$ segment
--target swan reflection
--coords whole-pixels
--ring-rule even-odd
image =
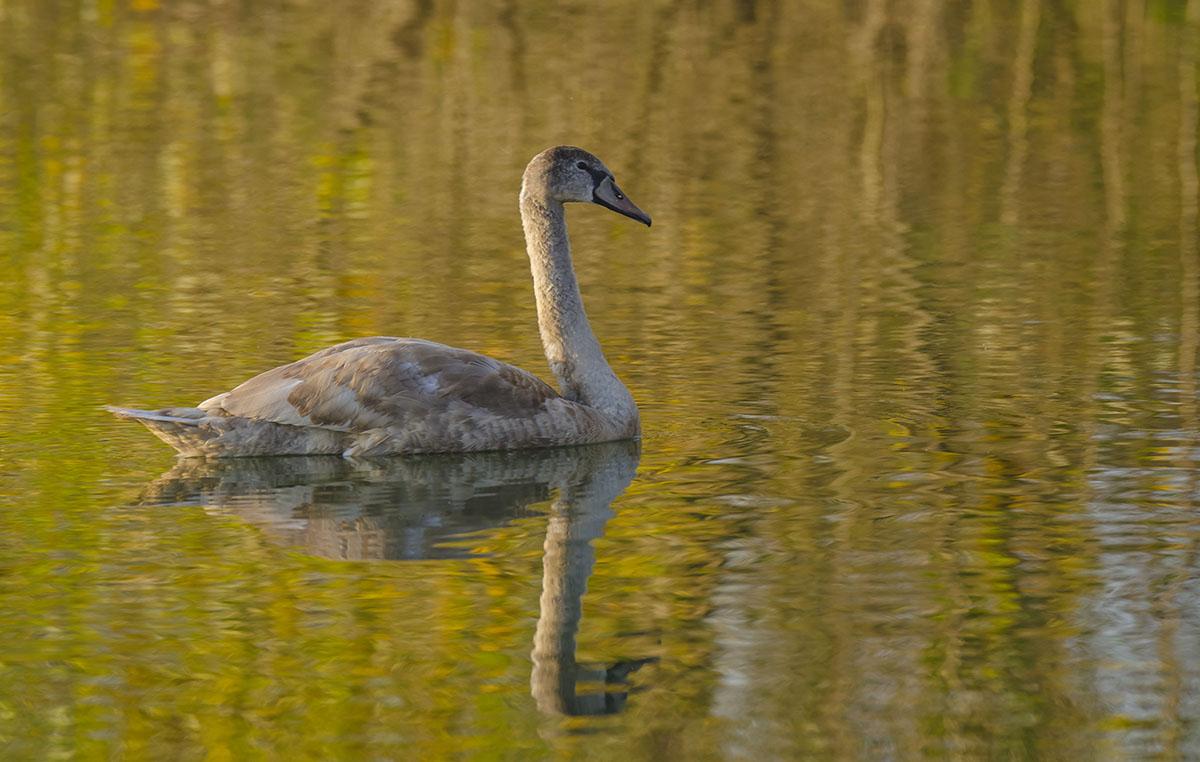
[[[260,527],[269,536],[306,553],[334,560],[397,560],[462,558],[472,553],[452,542],[466,534],[500,527],[517,518],[537,514],[530,506],[558,497],[551,505],[544,545],[542,595],[532,654],[531,692],[541,711],[573,715],[615,713],[625,705],[625,678],[651,659],[625,660],[609,666],[585,666],[575,662],[575,640],[582,614],[582,601],[595,559],[591,542],[600,536],[613,512],[610,504],[629,486],[636,472],[641,449],[637,442],[624,441],[588,446],[525,451],[349,460],[338,457],[287,457],[208,460],[184,459],[146,488],[143,501],[152,504],[196,505],[211,514],[234,517]]]

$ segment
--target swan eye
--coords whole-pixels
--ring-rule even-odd
[[[588,166],[585,162],[582,161],[578,162],[577,167],[584,170],[588,170]]]
[[[623,194],[619,193],[618,191],[615,195],[618,200],[623,200],[624,198]]]

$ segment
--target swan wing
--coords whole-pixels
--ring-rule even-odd
[[[561,396],[553,388],[530,373],[484,355],[420,339],[376,337],[345,342],[253,377],[234,389],[202,402],[199,407],[210,415],[221,415],[293,425],[356,432],[394,427],[448,413],[478,420],[535,416]]]

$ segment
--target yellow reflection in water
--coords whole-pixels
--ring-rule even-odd
[[[8,2],[0,6],[0,540],[5,546],[0,604],[0,740],[10,758],[501,757],[1120,759],[1196,757],[1196,606],[1197,2],[794,2],[548,4],[409,2]],[[172,462],[154,439],[105,417],[99,405],[194,403],[259,371],[349,336],[416,335],[480,350],[544,374],[515,199],[524,161],[552,143],[579,143],[601,156],[656,223],[644,237],[598,209],[570,210],[575,256],[593,324],[647,418],[642,471],[596,539],[577,660],[588,664],[644,660],[622,714],[602,720],[542,716],[530,689],[536,629],[551,504],[469,538],[487,557],[394,564],[323,561],[281,548],[253,522],[187,507],[130,507],[141,488]]]

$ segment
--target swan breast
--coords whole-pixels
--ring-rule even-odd
[[[363,455],[391,452],[504,449],[616,438],[604,416],[592,408],[564,399],[555,389],[533,375],[511,365],[480,354],[421,339],[374,337],[345,342],[256,376],[228,392],[216,396],[198,405],[210,416],[222,416],[344,432],[352,439],[361,439],[347,448]]]

